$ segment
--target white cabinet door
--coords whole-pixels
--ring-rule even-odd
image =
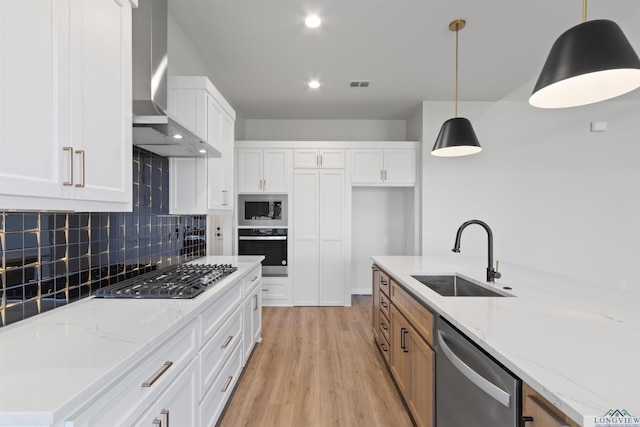
[[[345,166],[345,149],[294,149],[294,168],[334,168],[343,169]]]
[[[199,416],[199,412],[196,404],[197,400],[197,364],[195,358],[166,390],[155,403],[151,405],[143,415],[134,423],[134,427],[139,427],[168,426],[172,425],[181,426],[194,426],[199,425],[197,420]]]
[[[170,158],[169,167],[170,186],[169,191],[170,204],[169,209],[169,214],[198,215],[207,213],[207,158],[203,157],[195,158],[180,157],[178,158]]]
[[[263,174],[262,170],[263,160],[263,149],[241,149],[237,151],[238,193],[247,193],[262,192],[262,180]]]
[[[68,144],[68,126],[60,127],[58,116],[68,105],[68,83],[62,75],[68,67],[68,53],[65,49],[65,39],[68,44],[68,26],[66,33],[64,27],[68,22],[68,3],[53,1],[1,0],[0,5],[0,70],[0,159],[0,210],[12,207],[4,200],[4,195],[61,198],[68,194],[68,187],[63,186],[63,181],[70,181],[69,162],[72,152],[64,152],[62,148]],[[66,94],[63,87],[57,88],[66,82],[67,86]]]
[[[352,168],[351,183],[354,185],[377,185],[400,186],[413,186],[416,182],[416,175],[417,155],[415,149],[400,148],[398,149],[372,149],[368,150],[360,149],[352,150]]]
[[[293,256],[294,305],[317,305],[319,300],[318,287],[319,282],[318,267],[319,211],[318,207],[319,179],[319,170],[296,170],[294,174],[293,197],[293,212],[295,213],[293,223],[293,235],[294,239]]]
[[[288,191],[289,187],[288,183],[289,179],[288,174],[288,150],[270,150],[265,149],[263,159],[264,163],[263,168],[263,177],[264,181],[263,188],[264,192],[273,193],[283,193]]]
[[[346,189],[345,174],[343,170],[305,170],[301,169],[294,172],[294,264],[293,268],[294,296],[294,305],[345,305],[345,195]]]
[[[216,151],[222,152],[222,135],[221,131],[223,112],[222,108],[212,95],[207,94],[207,141]]]
[[[375,149],[362,150],[358,149],[356,150],[352,150],[352,170],[351,183],[381,183],[383,180],[383,171],[384,167],[383,160],[383,150]]]
[[[132,167],[131,122],[131,10],[128,4],[122,6],[114,0],[52,1],[7,1],[0,3],[1,36],[2,40],[21,40],[20,44],[2,43],[0,81],[2,90],[0,148],[2,155],[0,166],[0,209],[67,209],[92,211],[107,210],[129,210],[131,206],[131,171]]]
[[[261,302],[262,306],[289,306],[293,305],[291,283],[291,277],[263,277],[262,279]]]
[[[70,114],[71,144],[74,148],[76,182],[72,189],[72,199],[101,202],[131,203],[132,182],[131,177],[132,164],[131,123],[130,53],[131,37],[130,8],[123,8],[114,0],[93,0],[89,1],[72,1],[70,11],[70,79],[71,91]]]
[[[289,177],[290,151],[282,149],[239,149],[237,152],[238,161],[237,165],[238,185],[238,193],[286,193],[289,189]]]
[[[322,171],[320,173],[318,208],[319,212],[319,257],[318,261],[319,267],[319,305],[345,305],[345,196],[346,186],[344,170]]]
[[[206,94],[203,90],[189,89],[183,89],[177,90],[171,87],[168,91],[168,103],[167,107],[170,114],[186,128],[190,130],[202,140],[207,141],[207,117],[206,113],[207,109],[207,99]]]
[[[251,293],[244,301],[243,306],[243,365],[245,365],[256,343],[260,341],[261,329],[261,286],[256,286]]]
[[[222,113],[220,125],[221,149],[222,156],[219,158],[209,158],[209,209],[232,211],[234,205],[233,201],[234,195],[234,150],[233,146],[234,142],[234,120],[227,113]]]
[[[385,149],[384,152],[385,178],[385,182],[389,184],[400,184],[415,185],[416,181],[416,173],[417,155],[415,149]]]

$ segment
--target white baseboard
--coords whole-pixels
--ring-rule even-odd
[[[356,288],[351,290],[351,294],[354,295],[372,295],[372,289],[369,287],[365,288]]]

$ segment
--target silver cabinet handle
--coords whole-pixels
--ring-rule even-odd
[[[257,311],[258,309],[258,294],[255,294],[254,297],[254,310],[252,311]]]
[[[267,179],[263,180],[263,190],[266,190],[267,185],[266,184],[266,180]]]
[[[228,205],[228,191],[224,190],[221,190],[222,196],[222,205],[224,206]]]
[[[254,276],[251,280],[251,282],[253,282],[257,280],[258,278],[258,276]]]
[[[170,427],[169,420],[169,410],[163,409],[161,412],[161,414],[164,418],[165,416],[166,427]]]
[[[380,173],[381,179],[381,181],[384,181],[384,170],[379,171],[382,173]]]
[[[270,290],[266,288],[264,288],[260,290],[263,292],[267,292]]]
[[[320,166],[323,166],[323,157],[322,155],[318,156],[320,157]]]
[[[386,182],[387,178],[387,170],[384,170],[384,179]]]
[[[446,344],[442,331],[438,331],[438,340],[440,347],[444,354],[455,367],[470,381],[494,399],[507,408],[511,408],[511,395],[505,391],[488,381],[470,367],[454,354],[454,353]]]
[[[162,427],[162,421],[156,418],[152,422],[153,425],[156,426]]]
[[[225,385],[221,391],[222,392],[226,392],[233,378],[233,376],[229,376],[227,381]]]
[[[63,184],[65,186],[73,186],[73,177],[74,179],[73,165],[74,161],[73,156],[73,147],[68,146],[64,146],[66,147],[63,147],[63,151],[68,151],[69,153],[69,181],[64,181]]]
[[[173,362],[169,361],[168,361],[166,362],[165,362],[162,368],[150,379],[142,384],[141,387],[151,387],[168,369],[172,366]]]
[[[230,337],[229,335],[226,341],[221,347],[223,349],[227,347],[233,338],[232,334]]]
[[[82,171],[81,175],[82,179],[81,178],[81,183],[74,185],[77,187],[85,187],[85,151],[83,150],[75,150],[75,154],[80,154],[82,159]]]

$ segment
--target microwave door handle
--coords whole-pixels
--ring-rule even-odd
[[[511,408],[511,395],[487,380],[475,371],[454,354],[454,353],[446,344],[442,331],[438,331],[438,340],[440,347],[446,357],[466,378],[490,396],[507,408]]]
[[[259,241],[268,240],[272,241],[279,240],[277,241],[287,240],[287,236],[239,236],[239,240]]]

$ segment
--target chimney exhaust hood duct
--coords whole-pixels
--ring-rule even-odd
[[[200,157],[204,155],[220,157],[221,153],[195,135],[167,113],[167,98],[168,36],[168,0],[139,0],[138,9],[134,8],[132,14],[133,56],[133,144],[163,156],[180,157]],[[201,151],[206,149],[206,154]]]

